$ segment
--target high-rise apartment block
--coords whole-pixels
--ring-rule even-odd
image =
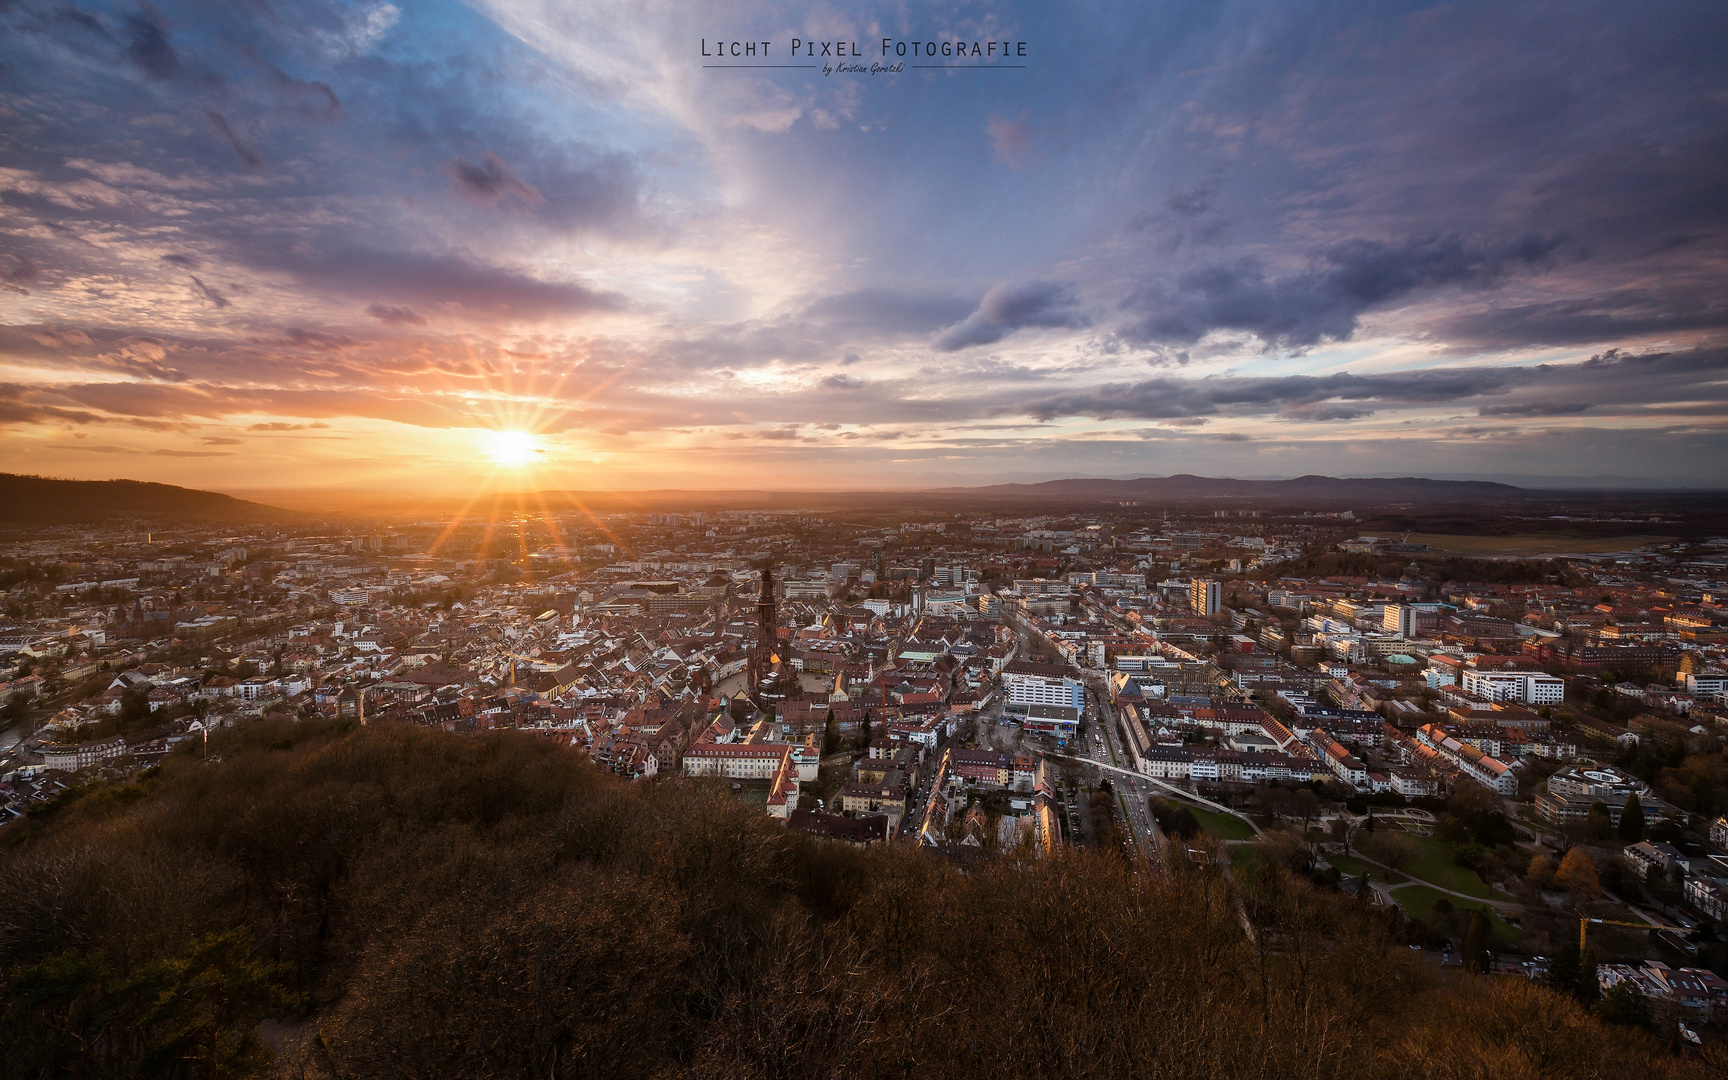
[[[1197,578],[1192,581],[1190,591],[1192,612],[1200,616],[1209,617],[1217,613],[1221,606],[1221,586],[1218,581]]]

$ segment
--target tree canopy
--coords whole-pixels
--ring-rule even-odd
[[[419,728],[264,721],[211,739],[212,764],[181,754],[128,786],[94,787],[0,831],[0,1055],[11,1077],[651,1077],[1124,1076],[1157,1069],[1175,1077],[1461,1078],[1492,1061],[1496,1076],[1702,1077],[1705,1064],[1669,1057],[1641,1030],[1603,1027],[1569,997],[1524,980],[1440,979],[1410,954],[1395,917],[1316,886],[1272,859],[1235,883],[1216,866],[1180,861],[1170,874],[1139,872],[1132,859],[1082,853],[956,866],[917,848],[854,848],[790,832],[714,782],[619,782],[570,749],[520,733],[465,737]]]

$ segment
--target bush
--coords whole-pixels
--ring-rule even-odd
[[[1594,898],[1601,895],[1601,886],[1595,866],[1582,848],[1574,847],[1565,854],[1555,875],[1553,884],[1557,887],[1586,898]]]
[[[1552,883],[1557,867],[1555,860],[1545,853],[1539,853],[1532,857],[1523,875],[1525,880],[1530,886],[1539,890],[1548,888]]]
[[[1172,815],[1168,830],[1172,835],[1184,840],[1190,839],[1201,832],[1201,827],[1196,817],[1188,806],[1183,805],[1176,808]]]
[[[1419,854],[1419,847],[1413,839],[1404,833],[1380,829],[1370,836],[1360,847],[1368,857],[1395,871],[1403,870],[1415,862]]]

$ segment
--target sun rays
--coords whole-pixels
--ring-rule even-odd
[[[546,452],[538,443],[536,436],[526,431],[499,430],[484,432],[483,443],[488,456],[497,467],[519,469],[534,464],[539,456]]]

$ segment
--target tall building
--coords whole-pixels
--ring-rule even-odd
[[[1416,637],[1416,609],[1409,605],[1389,605],[1383,611],[1383,629],[1406,639]]]
[[[749,695],[754,696],[761,681],[775,667],[777,644],[777,602],[771,568],[764,567],[761,572],[759,594],[756,602],[757,620],[757,638],[750,657],[747,680]]]
[[[1190,589],[1192,611],[1196,615],[1209,617],[1217,613],[1222,605],[1220,583],[1213,580],[1196,578],[1192,581]]]
[[[801,688],[798,672],[792,667],[778,638],[778,617],[776,592],[771,570],[765,566],[761,574],[761,585],[757,601],[757,639],[751,653],[748,670],[748,694],[758,703],[787,700],[801,696]]]

